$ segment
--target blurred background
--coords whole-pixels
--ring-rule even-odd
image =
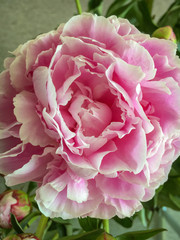
[[[26,42],[26,41],[35,37],[40,33],[44,33],[56,28],[59,24],[65,22],[76,13],[76,8],[74,0],[30,0],[0,0],[0,70],[4,69],[3,68],[3,59],[8,56],[8,51],[12,51],[20,44]],[[173,0],[155,0],[153,8],[153,15],[155,15],[155,19],[158,19],[166,10]],[[104,5],[103,12],[105,13],[108,7],[114,0],[104,0]],[[81,3],[83,11],[87,11],[88,0],[81,0]]]
[[[61,23],[68,21],[68,19],[77,13],[74,0],[4,0],[0,0],[0,71],[3,71],[3,60],[9,55],[8,51],[12,51],[20,44],[25,42],[30,39],[35,38],[38,34],[47,32],[57,27]],[[151,225],[149,226],[154,228],[162,227],[167,229],[168,231],[158,235],[151,239],[162,240],[180,240],[180,226],[178,223],[180,217],[180,213],[171,209],[163,208],[160,214],[155,214]],[[146,229],[142,224],[143,218],[143,212],[141,218],[136,218],[131,229],[127,229],[121,226],[114,221],[111,222],[110,231],[113,233],[121,233],[132,230],[133,231]],[[155,22],[159,19],[174,0],[155,0],[152,12]],[[108,6],[114,1],[110,0],[104,0],[104,5],[103,12],[105,13]],[[81,0],[83,12],[87,10],[88,0]],[[2,177],[0,177],[0,194],[4,189],[4,182]],[[79,225],[76,221],[75,225]]]

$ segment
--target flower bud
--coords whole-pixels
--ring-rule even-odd
[[[24,234],[12,235],[7,237],[2,240],[39,240],[35,235],[27,233],[22,233]]]
[[[152,37],[154,37],[162,39],[170,40],[174,42],[175,44],[176,42],[176,37],[174,33],[172,28],[170,26],[167,26],[159,28],[153,32]]]
[[[31,209],[31,205],[29,199],[28,200],[28,195],[24,192],[20,190],[10,190],[0,194],[0,227],[5,228],[11,228],[11,213],[14,214],[18,221],[20,221],[26,216],[30,213]]]
[[[107,233],[103,233],[95,240],[115,240],[115,238],[111,235]]]

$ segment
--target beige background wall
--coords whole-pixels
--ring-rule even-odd
[[[20,44],[25,42],[41,33],[47,32],[57,27],[60,23],[65,22],[72,16],[76,13],[75,0],[0,0],[0,70],[4,69],[3,68],[3,59],[8,55],[8,51],[12,51]],[[170,2],[173,2],[173,0],[155,0],[155,6],[153,12],[158,16],[164,12]],[[83,11],[87,11],[87,6],[88,0],[81,0]],[[104,0],[104,12],[110,4],[114,0]]]

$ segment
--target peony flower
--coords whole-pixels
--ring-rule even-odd
[[[15,215],[18,221],[20,221],[30,213],[31,209],[31,205],[29,201],[28,197],[26,193],[20,190],[10,190],[0,194],[0,227],[5,228],[11,228],[11,213]]]
[[[35,235],[26,233],[22,233],[24,234],[12,235],[7,237],[3,240],[39,240]]]
[[[141,202],[147,201],[153,197],[156,188],[166,181],[172,164],[180,153],[180,61],[176,54],[176,44],[168,40],[152,38],[148,35],[140,33],[137,29],[126,20],[114,16],[107,18],[86,13],[81,15],[72,17],[66,24],[61,24],[57,30],[42,35],[20,46],[12,53],[14,57],[5,59],[5,71],[0,74],[1,91],[0,110],[3,114],[0,120],[2,126],[1,137],[3,144],[0,162],[0,172],[5,175],[6,184],[10,186],[28,181],[36,181],[38,185],[36,200],[40,209],[46,216],[53,217],[71,218],[88,216],[102,218],[110,218],[117,215],[121,218],[129,217],[142,208]]]
[[[152,36],[157,38],[170,40],[174,42],[175,44],[176,42],[176,37],[171,26],[167,26],[159,28],[153,32]]]

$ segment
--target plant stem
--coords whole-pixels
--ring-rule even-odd
[[[146,0],[147,5],[149,10],[150,16],[152,12],[153,4],[154,0]]]
[[[73,234],[72,227],[72,225],[71,224],[67,224],[66,226],[65,224],[66,232],[67,236],[69,236]]]
[[[108,234],[109,232],[109,220],[107,219],[103,219],[103,228]]]
[[[42,214],[37,228],[36,233],[35,235],[41,240],[42,240],[45,229],[48,221],[48,217],[47,217]]]
[[[79,14],[83,13],[82,12],[82,8],[80,2],[80,0],[75,0],[78,13]]]
[[[60,234],[56,233],[53,238],[52,240],[58,240],[59,239],[59,235]]]

